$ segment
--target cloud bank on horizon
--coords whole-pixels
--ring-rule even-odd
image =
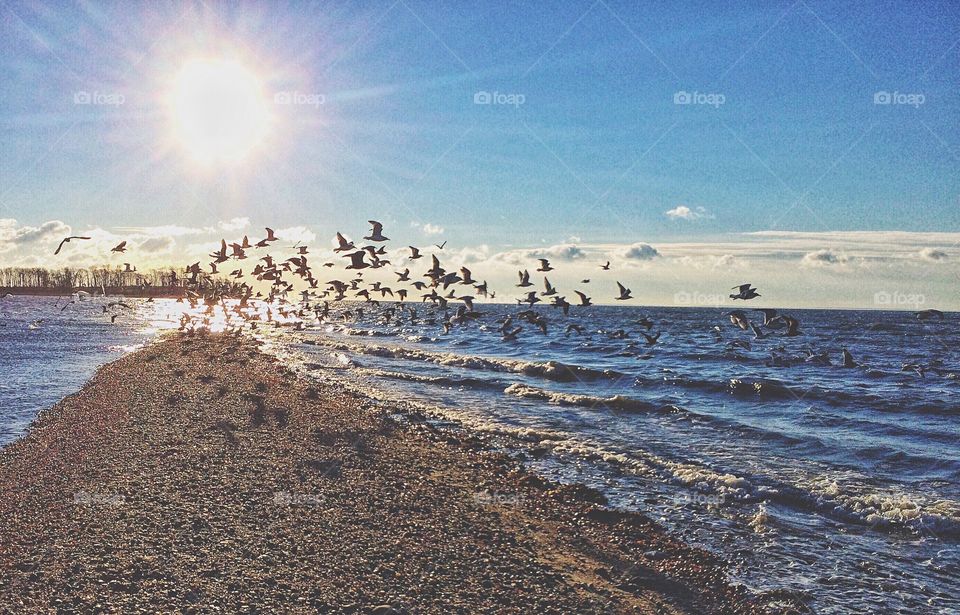
[[[556,269],[547,274],[552,283],[571,295],[574,288],[585,290],[599,303],[613,303],[612,287],[620,280],[631,287],[639,301],[653,305],[720,307],[735,305],[727,296],[728,287],[749,281],[760,287],[763,298],[756,305],[799,307],[960,310],[960,233],[887,231],[822,233],[775,231],[732,234],[697,241],[673,242],[593,243],[582,240],[539,246],[447,245],[441,253],[431,242],[442,234],[441,226],[429,223],[411,223],[412,234],[395,228],[387,250],[393,266],[382,272],[368,272],[369,278],[393,281],[392,271],[410,267],[414,272],[422,264],[410,261],[407,245],[423,246],[424,254],[437,253],[446,265],[467,266],[478,279],[488,280],[500,301],[513,301],[518,270],[529,269],[539,284],[543,281],[534,272],[539,258],[548,258]],[[205,227],[167,226],[116,228],[75,228],[57,219],[35,226],[23,225],[12,219],[0,219],[0,267],[83,267],[134,262],[140,270],[208,262],[208,254],[218,248],[221,238],[237,242],[246,234],[254,241],[264,231],[248,218],[238,217]],[[330,248],[336,229],[295,226],[275,230],[285,246],[309,245],[313,261],[344,263]],[[74,242],[58,257],[51,256],[61,238],[76,232],[92,237],[90,242]],[[124,255],[112,255],[109,249],[125,239],[130,249]],[[346,236],[359,239],[363,232],[344,232]],[[610,261],[611,271],[602,271],[599,266]]]

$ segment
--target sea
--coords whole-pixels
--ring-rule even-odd
[[[349,302],[333,305],[326,319],[306,318],[302,331],[262,320],[255,332],[267,350],[307,377],[349,387],[394,411],[400,420],[428,420],[439,428],[482,433],[492,446],[522,459],[534,470],[553,479],[587,484],[605,493],[611,506],[645,514],[688,543],[716,553],[730,563],[731,580],[757,592],[794,597],[815,613],[959,613],[960,602],[960,313],[925,320],[905,311],[782,310],[800,321],[798,336],[772,326],[743,331],[726,316],[730,308],[573,307],[568,316],[551,307],[537,307],[547,332],[523,317],[524,306],[476,304],[477,314],[443,325],[454,314],[421,303],[375,305]],[[83,386],[97,368],[176,329],[187,306],[171,300],[122,299],[127,306],[106,306],[117,297],[70,302],[65,298],[13,296],[0,301],[0,446],[24,435],[37,414]],[[522,328],[514,340],[503,340],[503,321]],[[764,316],[739,305],[757,325]],[[843,350],[849,351],[855,365],[844,367]],[[228,326],[214,318],[212,328]]]

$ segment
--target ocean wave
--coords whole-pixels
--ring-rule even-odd
[[[523,398],[540,400],[559,405],[569,405],[585,407],[604,407],[617,410],[632,412],[643,412],[657,409],[656,405],[646,401],[621,395],[606,397],[567,393],[544,390],[519,383],[514,383],[503,390],[505,394]]]
[[[502,383],[489,379],[454,376],[426,376],[413,373],[382,370],[368,372],[372,375],[397,380],[420,383],[443,387],[461,387],[484,390],[497,391],[502,389]]]
[[[306,340],[308,344],[321,345],[340,351],[374,356],[432,363],[443,366],[477,370],[521,374],[561,382],[608,380],[614,380],[624,377],[623,373],[613,370],[600,370],[553,360],[541,362],[452,353],[431,352],[409,347],[374,344],[354,344],[318,338],[313,340]]]

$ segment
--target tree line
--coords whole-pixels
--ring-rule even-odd
[[[57,269],[38,267],[14,267],[0,268],[0,287],[72,291],[78,289],[104,288],[113,289],[179,289],[184,287],[185,283],[173,268],[157,269],[146,271],[128,271],[120,267],[99,266],[101,267],[77,268],[65,267]]]

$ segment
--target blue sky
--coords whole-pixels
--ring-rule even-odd
[[[754,232],[960,232],[960,7],[950,3],[885,3],[761,2],[722,6],[715,3],[525,2],[440,3],[404,1],[332,5],[97,3],[69,6],[0,1],[0,218],[7,219],[8,236],[55,220],[75,228],[211,227],[234,218],[249,218],[254,226],[303,227],[325,239],[339,228],[359,236],[371,216],[401,230],[406,243],[442,238],[463,249],[486,245],[491,253],[572,244],[587,246],[758,243]],[[273,118],[266,140],[240,162],[199,169],[174,141],[162,103],[173,75],[191,58],[233,58],[256,73],[268,98],[281,91],[323,96],[321,105],[270,105]],[[950,267],[958,251],[952,237],[916,237],[916,249],[942,250]],[[75,105],[76,92],[121,94],[123,105]],[[0,249],[0,262],[27,254],[25,244]],[[477,92],[497,93],[506,104],[474,104]],[[858,242],[830,249],[852,255]],[[693,104],[676,104],[684,92],[696,98]],[[433,236],[412,223],[444,229]],[[938,285],[952,278],[939,270]]]

